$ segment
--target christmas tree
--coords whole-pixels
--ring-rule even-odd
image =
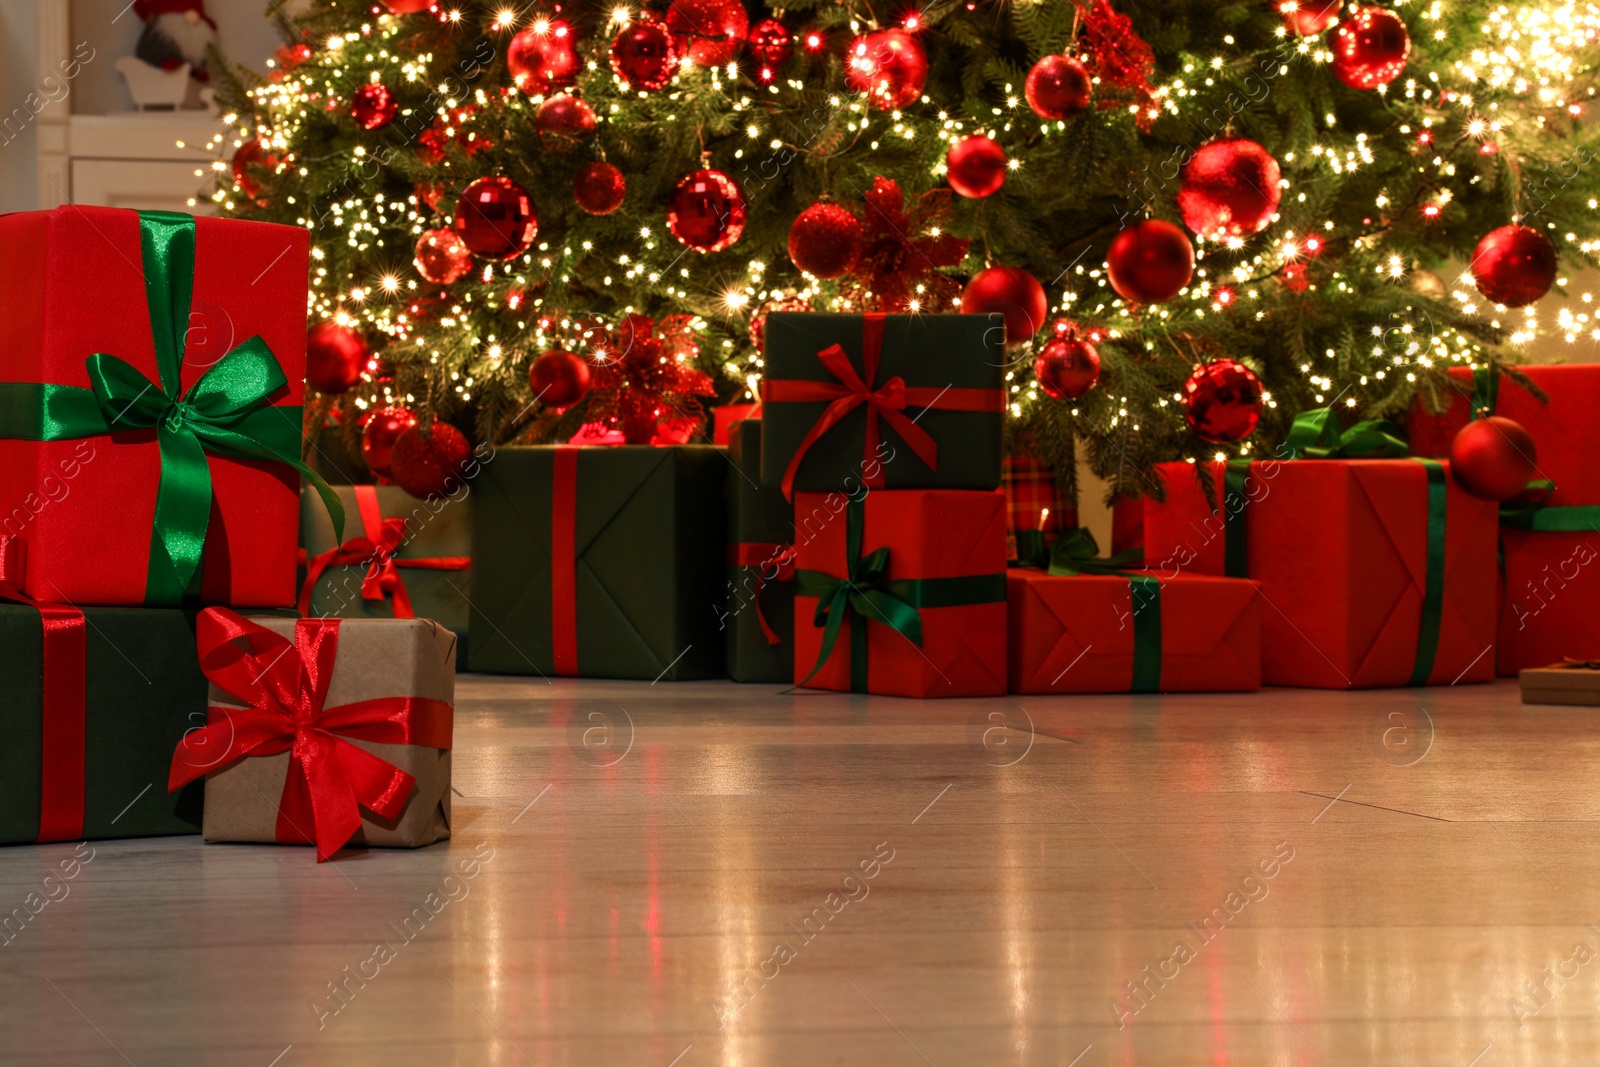
[[[1076,448],[1120,493],[1142,493],[1156,461],[1273,453],[1298,411],[1332,404],[1346,421],[1403,414],[1420,390],[1438,404],[1449,366],[1515,364],[1518,347],[1544,328],[1575,339],[1595,325],[1581,314],[1541,325],[1529,306],[1570,266],[1593,262],[1597,186],[1588,124],[1600,10],[1580,3],[1410,2],[1373,6],[1245,0],[945,0],[894,11],[880,0],[800,0],[771,11],[729,0],[677,0],[657,9],[446,0],[324,0],[282,25],[289,41],[264,76],[233,68],[218,77],[240,148],[208,193],[220,214],[307,226],[313,239],[311,383],[324,391],[307,417],[341,420],[351,437],[374,410],[398,407],[482,441],[565,440],[586,423],[648,441],[700,422],[703,402],[751,400],[761,375],[761,327],[771,310],[1002,311],[1007,317],[1011,443],[1072,475]]]

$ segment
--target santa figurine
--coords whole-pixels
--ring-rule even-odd
[[[216,23],[206,14],[204,0],[134,0],[134,12],[146,23],[134,54],[142,61],[165,70],[174,70],[186,63],[190,65],[192,77],[201,82],[209,81],[207,66],[209,49],[217,40]]]

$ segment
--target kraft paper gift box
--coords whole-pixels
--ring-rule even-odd
[[[1600,706],[1600,661],[1566,660],[1543,668],[1524,668],[1519,674],[1522,703],[1586,706]]]
[[[733,424],[729,452],[731,467],[728,478],[728,594],[723,617],[726,639],[727,673],[732,680],[749,683],[790,683],[793,675],[794,532],[792,507],[779,490],[759,482],[762,421],[746,420]]]

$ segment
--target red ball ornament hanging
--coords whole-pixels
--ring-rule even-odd
[[[390,471],[392,479],[412,496],[427,499],[453,492],[461,485],[462,471],[471,457],[471,447],[465,436],[459,430],[447,423],[434,421],[430,435],[425,437],[419,425],[400,433],[392,448]]]
[[[855,38],[849,47],[846,58],[846,84],[854,91],[866,93],[874,106],[882,110],[900,110],[921,98],[928,72],[928,59],[920,43],[909,33],[900,29],[886,29]]]
[[[626,193],[626,177],[620,169],[607,162],[596,161],[583,166],[573,180],[573,195],[581,209],[590,215],[603,216],[616,211],[624,201]]]
[[[541,103],[536,112],[535,121],[541,144],[547,151],[568,152],[592,135],[596,128],[596,116],[591,107],[584,101],[569,94],[560,94],[548,98]]]
[[[265,203],[259,199],[260,185],[256,172],[252,172],[251,167],[259,167],[269,172],[274,171],[281,161],[279,155],[267,153],[259,139],[251,139],[240,146],[232,157],[230,169],[236,183],[244,196],[261,204]]]
[[[1006,180],[1007,162],[1005,152],[993,139],[985,135],[973,135],[952,144],[947,153],[947,180],[952,189],[962,196],[970,198],[985,198],[998,191]]]
[[[589,390],[591,379],[591,368],[584,359],[572,352],[553,348],[539,355],[530,368],[529,380],[535,399],[549,407],[563,409],[571,406],[583,398]]]
[[[718,252],[734,244],[742,234],[746,221],[746,202],[742,191],[732,179],[720,171],[704,169],[683,177],[669,197],[666,225],[676,238],[686,246],[703,253]]]
[[[414,252],[414,266],[425,281],[435,285],[450,285],[471,271],[472,267],[471,251],[454,230],[442,227],[425,231],[417,241]]]
[[[1108,278],[1114,290],[1124,299],[1133,303],[1158,304],[1173,299],[1191,280],[1194,263],[1193,245],[1180,228],[1163,220],[1150,218],[1120,232],[1110,245],[1107,257]]]
[[[417,425],[417,415],[410,410],[402,407],[385,407],[373,413],[363,426],[361,438],[361,451],[364,462],[373,473],[387,477],[390,473],[394,445],[399,436]]]
[[[835,203],[823,201],[812,204],[797,217],[789,232],[788,247],[790,258],[798,269],[822,279],[836,278],[846,273],[855,265],[862,248],[863,232],[859,219],[847,209]]]
[[[527,95],[545,95],[573,84],[582,65],[574,48],[574,34],[566,23],[554,20],[543,29],[531,28],[515,34],[507,48],[506,63],[515,85]]]
[[[794,36],[782,22],[773,18],[767,18],[756,24],[750,31],[746,50],[760,65],[758,75],[763,82],[770,82],[775,76],[777,70],[785,64],[792,55],[794,46]]]
[[[630,24],[618,33],[610,47],[610,62],[614,74],[634,90],[654,91],[666,87],[678,69],[680,58],[676,41],[666,26],[652,19],[644,19]]]
[[[1470,266],[1475,285],[1488,300],[1510,308],[1520,308],[1536,302],[1550,290],[1558,273],[1557,253],[1549,239],[1539,231],[1523,225],[1509,225],[1492,230],[1477,245]]]
[[[1182,394],[1186,420],[1191,430],[1203,441],[1214,444],[1227,444],[1242,441],[1255,430],[1263,411],[1263,389],[1257,376],[1242,364],[1230,359],[1221,359],[1199,366],[1183,385]]]
[[[1079,337],[1074,326],[1058,324],[1057,333],[1043,346],[1035,360],[1034,373],[1040,388],[1048,395],[1057,399],[1078,399],[1096,384],[1101,364],[1099,353],[1092,343]]]
[[[381,84],[369,83],[358,88],[352,96],[351,115],[362,128],[371,131],[387,126],[397,114],[398,105],[389,89]]]
[[[963,314],[979,314],[998,313],[1004,316],[1006,345],[1018,345],[1029,341],[1044,324],[1048,311],[1048,300],[1043,286],[1026,270],[1008,266],[994,266],[981,271],[970,280],[963,292],[960,309]]]
[[[1315,36],[1321,34],[1336,20],[1343,0],[1285,0],[1280,7],[1286,27],[1293,33],[1303,36]]]
[[[427,11],[434,5],[435,0],[385,0],[386,6],[392,14],[409,14]]]
[[[765,329],[769,314],[776,312],[805,312],[813,310],[809,300],[796,297],[792,294],[778,299],[770,299],[760,304],[752,315],[749,328],[751,341],[758,354],[765,355]]]
[[[740,0],[673,0],[665,19],[667,27],[678,39],[680,50],[700,66],[720,66],[733,61],[749,30],[748,14]]]
[[[472,182],[457,201],[453,228],[473,254],[487,258],[505,260],[518,256],[531,245],[538,232],[538,223],[530,198],[522,188],[507,177],[486,177]]]
[[[1224,137],[1203,145],[1183,168],[1177,202],[1185,224],[1196,234],[1233,236],[1238,237],[1256,233],[1265,228],[1278,208],[1281,197],[1281,171],[1277,160],[1257,142],[1237,137]]]
[[[1513,420],[1496,415],[1471,421],[1459,431],[1452,442],[1449,455],[1451,475],[1469,495],[1486,500],[1507,501],[1525,491],[1537,472],[1537,452],[1534,440],[1525,428]]]
[[[1393,81],[1404,71],[1412,44],[1404,21],[1390,9],[1379,7],[1365,7],[1357,10],[1352,17],[1340,22],[1330,43],[1333,54],[1332,72],[1348,87],[1363,90],[1376,89]]]
[[[358,382],[369,358],[368,346],[360,334],[349,328],[329,320],[313,326],[307,333],[306,348],[306,382],[319,392],[334,395],[346,392]]]
[[[1085,111],[1091,102],[1092,86],[1090,74],[1082,61],[1073,56],[1052,55],[1041,58],[1030,71],[1025,82],[1025,95],[1029,105],[1036,114],[1048,120],[1064,120],[1072,118]]]

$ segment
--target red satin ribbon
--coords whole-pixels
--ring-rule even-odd
[[[562,445],[555,448],[552,493],[551,522],[551,570],[552,652],[554,672],[557,676],[575,677],[579,674],[577,639],[576,578],[576,551],[577,466],[580,446]]]
[[[296,607],[301,615],[310,615],[313,590],[327,568],[331,566],[365,565],[367,569],[361,588],[362,599],[374,601],[392,600],[392,616],[399,619],[415,618],[415,613],[399,568],[439,570],[466,570],[470,564],[469,557],[437,557],[413,559],[397,559],[396,554],[406,539],[408,519],[382,517],[375,486],[353,486],[364,534],[307,560],[307,576]]]
[[[836,344],[818,352],[819,361],[837,382],[820,382],[782,379],[762,381],[762,403],[830,402],[828,407],[799,445],[785,472],[781,487],[787,499],[793,500],[793,484],[799,466],[810,447],[858,406],[867,405],[863,460],[863,480],[870,489],[885,486],[881,462],[876,464],[881,418],[889,424],[927,467],[937,471],[937,442],[904,413],[907,407],[955,411],[1004,412],[1005,399],[1003,390],[964,388],[909,387],[896,375],[874,389],[867,384],[876,380],[883,347],[886,317],[884,313],[863,314],[863,375],[858,374],[842,347]]]
[[[451,749],[454,708],[444,701],[417,697],[384,697],[327,708],[325,704],[337,654],[340,619],[298,619],[293,643],[225,608],[207,608],[198,615],[197,639],[201,669],[213,684],[247,706],[241,709],[210,706],[207,726],[186,734],[175,751],[169,775],[169,792],[239,758],[291,752],[289,771],[279,803],[276,838],[283,843],[316,843],[318,863],[331,858],[360,828],[362,807],[389,821],[399,818],[415,784],[414,777],[346,739]]]
[[[760,594],[767,580],[766,570],[770,567],[775,568],[771,581],[786,582],[795,580],[795,550],[793,545],[749,542],[728,544],[727,549],[727,562],[729,566],[758,568],[753,592],[758,620],[769,645],[774,647],[781,643],[780,637],[768,623],[760,603]]]

